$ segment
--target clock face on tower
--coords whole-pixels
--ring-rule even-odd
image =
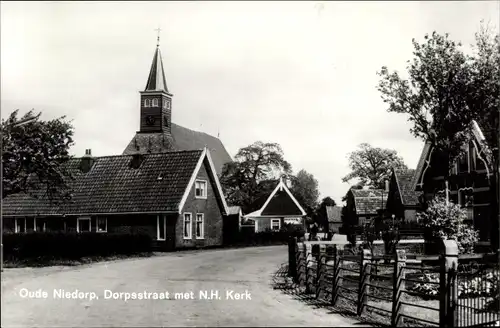
[[[154,125],[155,121],[155,120],[154,116],[149,115],[147,116],[146,117],[146,124],[149,125]]]

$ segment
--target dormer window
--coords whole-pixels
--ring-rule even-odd
[[[158,107],[159,105],[158,99],[155,98],[155,100],[154,98],[152,103],[154,104],[151,106],[155,107]]]
[[[207,197],[207,181],[201,180],[196,180],[195,183],[195,197],[197,198],[206,199]]]
[[[144,107],[151,107],[151,100],[149,99],[145,99],[144,102]]]

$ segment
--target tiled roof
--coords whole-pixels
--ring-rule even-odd
[[[70,184],[73,196],[71,201],[60,206],[50,205],[47,199],[36,199],[26,194],[11,195],[3,200],[3,216],[24,215],[29,216],[36,215],[65,214],[69,215],[76,214],[118,213],[139,212],[163,212],[178,211],[179,204],[203,151],[195,150],[144,155],[143,160],[138,168],[131,167],[132,155],[97,157],[91,170],[86,173],[77,170],[82,160],[77,158],[70,160],[67,164],[71,171],[75,172],[75,179]]]
[[[232,160],[220,139],[205,133],[191,130],[175,124],[171,123],[172,134],[162,133],[136,133],[122,154],[127,155],[138,153],[147,153],[149,148],[151,148],[151,153],[155,153],[176,150],[200,150],[206,147],[210,150],[211,155],[217,174],[220,176],[224,164]]]
[[[395,176],[401,195],[403,205],[415,206],[419,204],[419,196],[423,193],[419,191],[415,191],[413,187],[413,181],[415,173],[415,170],[409,169],[405,171],[394,171]]]
[[[342,222],[341,218],[342,208],[338,206],[326,206],[326,210],[328,221],[329,222]]]
[[[358,215],[368,214],[372,215],[377,214],[377,209],[385,209],[386,205],[387,197],[387,192],[381,189],[351,189],[352,194],[353,193],[356,210]]]

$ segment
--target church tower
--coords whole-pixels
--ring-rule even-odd
[[[144,91],[140,92],[141,103],[140,108],[140,132],[145,133],[160,132],[171,135],[172,130],[171,123],[172,95],[169,91],[167,86],[159,44],[159,36],[150,71]]]

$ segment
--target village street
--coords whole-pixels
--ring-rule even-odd
[[[111,326],[319,326],[360,326],[358,323],[334,314],[329,314],[327,309],[314,309],[271,287],[272,275],[287,258],[286,246],[267,247],[170,253],[145,259],[133,259],[69,268],[5,269],[2,276],[2,327],[59,327],[63,326],[82,327]],[[148,299],[123,300],[105,299],[104,290],[109,290],[115,293],[169,292],[172,299],[175,292],[193,292],[195,299],[182,300]],[[96,300],[82,299],[54,299],[53,291],[62,289],[68,293],[74,291],[93,292],[100,298]],[[22,288],[32,291],[42,289],[48,294],[46,299],[21,298]],[[219,291],[220,300],[199,300],[200,290],[215,291]],[[231,300],[238,292],[250,294],[250,299]],[[234,291],[230,298],[226,300],[226,291]]]

